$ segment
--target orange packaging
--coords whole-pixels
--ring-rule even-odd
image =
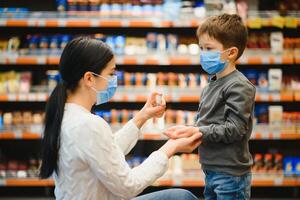
[[[166,124],[168,124],[168,125],[173,123],[172,110],[167,110],[165,114]]]
[[[142,86],[143,84],[143,73],[136,73],[136,85],[138,86]]]
[[[129,119],[129,114],[127,110],[123,109],[125,110],[122,110],[122,123],[124,124],[128,122],[129,121],[128,117]]]
[[[113,109],[111,111],[111,123],[113,124],[117,124],[118,122],[118,114],[117,110]]]
[[[196,88],[197,86],[196,76],[193,74],[189,74],[189,87],[192,88]]]
[[[186,83],[186,78],[184,74],[179,74],[179,87],[181,88],[185,88],[187,86]]]
[[[125,86],[130,86],[131,84],[131,74],[127,72],[125,72],[124,75],[124,80]]]
[[[184,118],[184,111],[179,110],[179,111],[176,112],[176,124],[184,124],[185,123]]]
[[[160,72],[157,74],[157,85],[164,85],[164,73]]]
[[[176,86],[176,74],[172,72],[168,73],[168,86]]]

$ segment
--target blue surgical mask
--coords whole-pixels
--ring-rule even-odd
[[[229,50],[229,49],[222,52],[220,51],[202,51],[200,54],[200,63],[204,71],[211,75],[216,74],[221,72],[225,69],[228,64],[228,61],[221,61],[221,54],[224,52]]]
[[[117,77],[118,76],[114,75],[109,78],[106,78],[100,75],[93,73],[95,76],[100,77],[108,81],[108,85],[106,90],[102,90],[100,91],[96,90],[93,86],[92,88],[97,94],[96,106],[97,105],[98,105],[108,102],[114,95],[116,91],[118,83],[117,82]]]

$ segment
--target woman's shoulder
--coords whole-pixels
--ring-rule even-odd
[[[90,113],[83,113],[81,117],[80,122],[79,122],[82,127],[87,129],[90,128],[96,128],[101,130],[102,129],[106,129],[110,127],[109,125],[104,119],[97,115]]]
[[[62,124],[62,128],[71,129],[76,132],[77,131],[81,132],[82,131],[87,132],[85,131],[92,130],[98,130],[98,132],[101,132],[110,130],[110,127],[108,123],[102,118],[101,117],[91,113],[87,112],[75,112],[77,113],[67,111],[64,116],[63,122]]]

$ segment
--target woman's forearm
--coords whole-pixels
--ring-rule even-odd
[[[140,129],[148,119],[141,111],[140,112],[139,111],[133,119],[133,121],[138,128]]]

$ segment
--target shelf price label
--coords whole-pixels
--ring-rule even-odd
[[[1,19],[0,22],[0,26],[6,26],[6,20],[5,19]]]
[[[262,26],[262,19],[259,17],[252,17],[254,18],[249,18],[248,23],[248,27],[254,29],[260,29]]]
[[[277,186],[281,186],[283,183],[283,178],[279,177],[281,178],[275,178],[274,181],[274,185]]]
[[[5,179],[0,179],[0,186],[5,186],[6,184],[6,183]]]
[[[279,16],[275,16],[273,17],[272,18],[272,24],[274,27],[283,28],[284,27],[285,19],[283,17]]]
[[[297,28],[297,18],[295,17],[286,17],[285,20],[285,26],[288,28]]]
[[[20,130],[15,130],[14,133],[15,138],[18,139],[22,139],[23,134],[22,130],[18,129]]]

